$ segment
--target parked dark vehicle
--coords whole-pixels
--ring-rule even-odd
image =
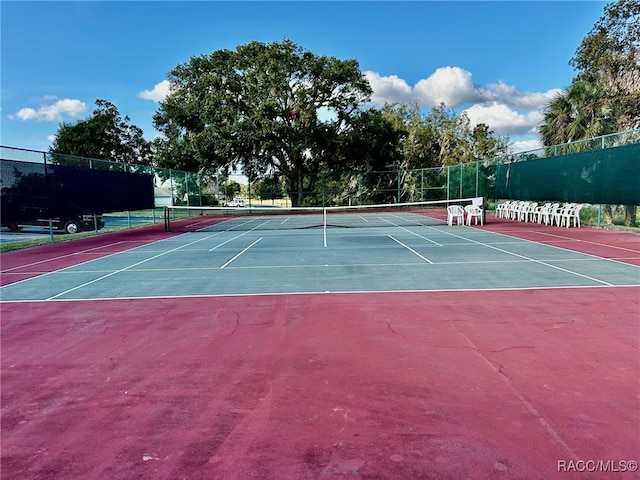
[[[54,230],[63,231],[67,233],[72,234],[82,231],[90,231],[103,228],[105,223],[102,215],[95,215],[95,220],[93,215],[80,215],[80,216],[61,218],[52,218],[52,227]],[[38,219],[36,220],[13,223],[9,223],[6,225],[9,230],[17,233],[26,227],[38,227],[49,228],[50,224],[48,219]]]
[[[61,231],[72,234],[82,231],[89,231],[103,228],[105,223],[102,215],[84,214],[79,206],[68,200],[55,197],[49,197],[42,195],[15,195],[6,189],[2,191],[1,202],[2,209],[1,222],[2,226],[6,226],[11,231],[17,232],[27,227],[42,227],[48,229],[50,225],[50,219],[54,230]]]

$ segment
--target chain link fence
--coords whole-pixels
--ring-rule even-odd
[[[286,181],[282,183],[281,199],[287,204],[291,204],[291,198],[303,198],[302,206],[329,206],[381,204],[438,200],[453,200],[461,198],[483,197],[491,203],[498,201],[502,191],[496,191],[499,166],[557,156],[552,162],[563,162],[562,156],[640,143],[640,130],[637,129],[585,140],[451,166],[408,170],[375,171],[348,174],[328,172],[305,176],[300,192],[288,188]],[[141,173],[152,176],[154,185],[154,198],[155,208],[142,211],[112,213],[104,211],[108,228],[110,222],[126,228],[140,224],[161,222],[161,209],[165,206],[185,205],[190,206],[215,206],[225,202],[225,187],[228,181],[228,175],[201,174],[152,166],[117,162],[10,147],[0,146],[0,159],[51,165],[65,165],[79,168]],[[259,184],[248,179],[239,195],[251,203],[260,200]],[[556,167],[552,180],[558,182]],[[597,205],[598,219],[599,224],[601,206]]]

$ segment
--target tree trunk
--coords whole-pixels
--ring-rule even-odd
[[[637,208],[635,205],[626,205],[625,208],[625,226],[631,227],[635,227],[636,226],[636,222]]]
[[[292,206],[293,207],[297,207],[302,205],[304,198],[304,176],[303,172],[302,167],[296,167],[294,171],[289,175],[288,180],[290,186],[290,190],[289,194]]]
[[[613,224],[613,206],[609,204],[605,204],[604,206],[603,204],[603,214],[605,222],[607,225]]]

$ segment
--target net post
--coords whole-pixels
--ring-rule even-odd
[[[327,246],[327,207],[323,207],[323,245],[325,249]]]
[[[165,232],[171,232],[170,219],[170,214],[168,206],[164,205],[164,228]]]

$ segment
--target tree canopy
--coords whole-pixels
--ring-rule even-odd
[[[640,2],[636,0],[620,0],[605,6],[604,14],[581,43],[570,63],[579,72],[575,81],[597,84],[609,102],[610,113],[616,120],[616,129],[623,130],[640,126]]]
[[[396,130],[404,132],[400,143],[401,163],[392,168],[407,169],[427,168],[456,165],[498,156],[507,152],[508,138],[497,137],[487,124],[481,123],[473,127],[466,113],[457,114],[442,103],[424,114],[418,105],[388,104],[383,107],[384,115]]]
[[[199,170],[238,169],[253,178],[268,173],[277,173],[285,179],[294,204],[302,204],[305,177],[320,171],[325,163],[347,153],[340,151],[342,135],[349,131],[360,107],[369,100],[371,89],[356,61],[316,55],[286,40],[269,44],[255,42],[237,47],[235,51],[220,50],[208,55],[192,57],[188,63],[179,65],[170,72],[171,93],[162,103],[154,117],[154,126],[165,135],[156,144],[160,163],[169,166],[195,167]]]
[[[640,126],[640,2],[636,0],[619,0],[606,6],[603,15],[583,40],[569,63],[577,70],[577,74],[568,88],[549,103],[544,109],[544,120],[539,129],[544,146],[550,146],[590,138]],[[636,206],[627,206],[625,223],[632,226],[635,222]],[[611,222],[611,206],[605,208],[605,217]]]
[[[95,103],[97,107],[90,118],[73,123],[61,123],[49,152],[99,159],[138,164],[150,164],[152,160],[151,144],[143,138],[143,131],[138,127],[131,124],[128,116],[122,118],[115,105],[105,100],[98,99]]]
[[[543,143],[549,146],[611,133],[640,126],[640,2],[636,0],[620,0],[605,7],[604,13],[578,47],[574,56],[569,62],[578,72],[571,85],[546,106],[544,114],[545,118],[540,130]]]

